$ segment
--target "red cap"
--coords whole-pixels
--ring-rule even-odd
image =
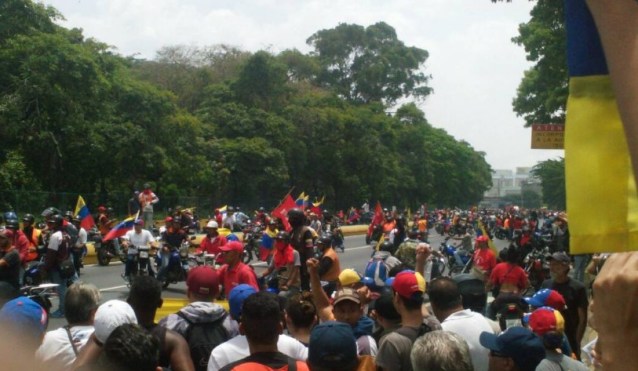
[[[173,218],[169,216],[165,218],[165,223],[169,223],[173,221]]]
[[[243,246],[241,242],[237,241],[228,241],[226,245],[220,246],[220,250],[226,252],[235,251],[239,252],[243,252]]]
[[[209,266],[198,266],[189,271],[186,283],[188,291],[201,295],[209,295],[216,296],[219,289],[219,280],[217,272]]]
[[[411,299],[417,296],[421,297],[425,292],[425,287],[426,285],[425,280],[421,274],[417,272],[411,271],[403,271],[397,274],[392,284],[393,290],[401,296],[407,299]]]
[[[487,236],[483,235],[476,237],[476,242],[487,242],[489,241]]]
[[[564,332],[564,320],[560,312],[548,307],[544,307],[535,310],[529,317],[529,326],[532,331],[538,335],[542,336],[548,332],[555,331],[562,333]]]

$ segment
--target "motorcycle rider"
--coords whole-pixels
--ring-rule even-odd
[[[28,254],[29,250],[29,243],[27,238],[24,233],[20,230],[19,226],[19,222],[17,218],[12,218],[5,221],[5,228],[13,232],[13,236],[11,242],[13,246],[15,246],[20,256],[21,266],[23,266],[27,261]]]
[[[221,236],[218,231],[218,223],[213,220],[209,220],[205,228],[206,235],[205,235],[196,251],[196,254],[200,254],[204,253],[217,255],[216,262],[223,262],[221,255],[220,247],[225,245],[229,242],[225,236]]]
[[[16,248],[12,245],[11,241],[13,238],[13,231],[8,229],[0,230],[0,280],[8,283],[17,290],[20,287],[19,282],[21,264],[19,254]]]
[[[43,244],[42,234],[41,230],[35,227],[35,219],[33,215],[28,213],[23,216],[23,226],[22,231],[26,237],[29,243],[28,248],[28,252],[26,258],[26,262],[29,262],[38,258],[37,247]]]
[[[113,227],[116,219],[110,219],[109,210],[101,204],[98,208],[98,212],[97,225],[103,240]],[[113,244],[116,256],[120,256],[121,252],[118,239],[115,238],[103,243],[111,243]]]
[[[239,228],[243,228],[248,222],[250,218],[246,214],[242,212],[239,206],[236,206],[235,209],[234,217],[235,221],[235,224],[237,224]]]
[[[161,240],[164,242],[161,250],[161,267],[159,270],[157,277],[159,281],[163,281],[166,275],[171,251],[174,249],[179,249],[182,243],[187,240],[187,235],[181,227],[181,217],[175,217],[168,221],[169,224],[166,229],[161,235]]]
[[[461,244],[459,245],[454,253],[454,257],[457,265],[462,266],[466,265],[463,261],[463,257],[471,253],[472,249],[472,242],[474,231],[473,227],[469,226],[465,229],[465,233],[461,236],[455,236],[451,238],[454,240],[460,240]]]
[[[123,238],[123,246],[127,252],[127,257],[125,265],[125,271],[122,276],[122,278],[129,283],[131,274],[135,274],[138,268],[136,265],[136,256],[139,254],[138,247],[149,246],[153,244],[155,240],[151,233],[148,230],[144,229],[144,222],[141,218],[134,221],[134,229],[127,232]],[[148,260],[146,261],[149,266],[145,267],[140,266],[139,268],[146,268],[149,275],[153,277],[153,273]]]
[[[289,297],[300,291],[300,267],[302,263],[300,260],[300,253],[290,245],[290,235],[284,231],[280,231],[276,237],[273,258],[266,271],[263,272],[261,276],[263,278],[269,275],[275,270],[278,275],[278,285],[279,295]],[[288,215],[290,216],[290,211]]]
[[[261,237],[259,249],[260,251],[260,255],[259,257],[261,261],[268,261],[269,257],[271,257],[273,249],[274,239],[278,233],[277,224],[276,220],[270,220],[268,223],[266,228],[263,232]]]
[[[223,228],[228,228],[231,232],[236,230],[234,229],[236,224],[234,214],[235,209],[231,206],[228,206],[226,210],[226,216],[222,218],[222,223],[221,223]]]
[[[298,252],[301,260],[301,267],[300,271],[301,277],[301,290],[310,290],[310,280],[306,265],[307,260],[313,257],[313,246],[314,242],[312,233],[309,227],[305,226],[305,214],[300,208],[292,208],[287,214],[291,228],[292,226],[290,245]]]

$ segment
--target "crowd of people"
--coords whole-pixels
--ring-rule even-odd
[[[267,219],[273,244],[264,253],[264,258],[270,257],[267,269],[261,275],[242,262],[243,244],[219,235],[215,220],[206,223],[207,234],[199,248],[203,251],[219,251],[221,268],[204,265],[190,270],[186,284],[189,305],[155,323],[155,314],[162,305],[162,281],[147,275],[133,278],[127,299],[102,302],[97,287],[78,280],[60,292],[59,310],[52,312],[28,296],[20,296],[15,273],[21,259],[11,227],[0,232],[0,293],[3,306],[0,310],[0,324],[7,335],[1,340],[15,339],[14,347],[0,346],[4,350],[14,350],[22,356],[11,361],[17,369],[78,370],[237,370],[244,369],[389,370],[587,370],[581,359],[614,371],[635,363],[629,347],[638,341],[635,307],[637,253],[615,254],[604,259],[595,256],[589,269],[599,275],[593,286],[595,322],[588,314],[593,313],[585,286],[569,274],[575,262],[562,248],[550,255],[551,276],[534,296],[521,300],[527,305],[511,318],[493,320],[488,310],[501,313],[498,305],[508,306],[527,284],[513,248],[500,264],[488,246],[489,236],[472,236],[477,250],[472,254],[477,268],[473,277],[484,279],[486,291],[497,287],[492,304],[483,313],[468,304],[462,281],[450,276],[424,277],[425,267],[437,254],[420,232],[418,221],[431,219],[419,213],[398,246],[394,246],[398,228],[388,228],[363,274],[351,269],[342,269],[331,237],[312,228],[322,221],[294,208],[288,212],[289,231]],[[589,319],[599,336],[595,348],[580,343]],[[65,317],[67,325],[47,332],[48,317]],[[59,275],[61,262],[56,249],[52,249],[49,270]],[[52,218],[51,229],[64,239],[64,217]],[[228,299],[228,311],[219,302],[221,297]],[[142,232],[133,230],[126,242]],[[480,222],[478,218],[466,221],[469,225]],[[391,223],[394,217],[385,217],[383,223]],[[143,221],[136,224],[143,232]]]

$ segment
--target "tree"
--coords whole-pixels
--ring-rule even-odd
[[[566,42],[566,31],[564,21],[564,2],[552,0],[538,0],[531,12],[531,18],[529,22],[519,25],[519,35],[511,40],[516,44],[524,47],[527,54],[527,60],[535,62],[534,66],[525,72],[513,102],[513,111],[524,118],[526,127],[536,123],[550,124],[548,123],[564,124],[566,104],[568,93],[568,83],[569,77],[567,69]],[[492,2],[499,2],[503,0],[492,0]]]
[[[433,90],[426,85],[430,78],[420,70],[428,57],[428,51],[414,47],[408,47],[398,39],[395,29],[382,21],[366,28],[358,25],[341,23],[335,29],[325,29],[317,32],[307,39],[307,43],[315,49],[313,54],[318,60],[322,69],[317,78],[318,83],[335,91],[342,97],[352,102],[361,103],[380,102],[392,106],[401,98],[412,96],[418,99],[427,97]]]
[[[533,167],[531,174],[541,180],[541,184],[543,196],[543,201],[548,207],[559,210],[564,210],[566,206],[565,170],[564,157],[557,160],[547,160],[539,163]]]

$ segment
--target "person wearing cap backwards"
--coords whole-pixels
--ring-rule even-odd
[[[492,270],[496,265],[496,257],[494,252],[490,249],[489,244],[489,240],[487,236],[482,235],[476,238],[476,242],[477,248],[472,257],[474,269],[473,270],[477,276],[477,278],[481,279],[485,282],[490,275]]]
[[[152,227],[154,223],[153,216],[154,210],[152,206],[160,201],[156,194],[152,191],[149,183],[145,183],[143,186],[143,191],[139,195],[139,202],[142,213],[142,218],[148,227]]]
[[[189,304],[181,309],[177,313],[169,315],[160,320],[159,325],[180,333],[188,342],[188,336],[194,326],[197,326],[211,337],[215,339],[214,343],[206,344],[206,353],[200,346],[196,347],[190,344],[193,363],[197,371],[206,370],[210,352],[218,345],[237,335],[238,331],[237,323],[233,321],[221,305],[213,302],[219,291],[219,278],[217,272],[209,266],[199,266],[194,268],[189,272],[186,284]]]
[[[206,225],[205,228],[206,235],[201,241],[199,246],[195,253],[199,254],[204,253],[210,254],[214,254],[218,255],[217,262],[223,262],[223,259],[221,257],[221,252],[220,247],[225,245],[229,242],[226,237],[220,235],[218,231],[218,223],[213,220],[209,220]]]
[[[372,335],[374,325],[374,321],[370,318],[364,315],[364,303],[360,293],[352,287],[342,287],[335,292],[334,296],[334,300],[331,305],[330,300],[322,288],[318,273],[319,260],[313,258],[308,260],[307,263],[311,286],[311,290],[319,318],[322,322],[335,320],[350,325],[357,339],[358,355],[369,355],[376,356],[377,352],[377,344]],[[359,285],[355,281],[353,285]]]
[[[562,344],[564,336],[564,320],[559,311],[549,307],[542,307],[532,312],[528,320],[529,328],[537,335],[541,338],[546,351],[546,357],[541,362],[535,370],[540,371],[568,370],[572,371],[586,371],[589,369],[582,363],[572,359],[568,356],[558,351]]]
[[[489,351],[489,371],[534,371],[545,357],[545,349],[540,338],[527,328],[517,326],[509,328],[498,336],[490,332],[483,332],[480,336],[480,344]]]
[[[556,252],[549,258],[551,279],[545,280],[541,287],[551,289],[556,291],[562,295],[566,304],[566,309],[562,310],[561,313],[565,320],[565,331],[571,348],[579,360],[580,358],[581,342],[587,325],[588,307],[589,304],[585,287],[582,283],[569,277],[568,274],[570,270],[570,258],[565,252]]]
[[[393,303],[401,318],[401,327],[383,337],[380,342],[379,349],[376,359],[376,363],[379,368],[383,370],[395,370],[412,371],[412,366],[410,356],[413,343],[420,336],[432,330],[430,327],[424,324],[422,311],[423,297],[425,290],[425,280],[420,273],[411,271],[403,271],[397,274],[392,284],[393,292]]]
[[[231,241],[220,247],[225,264],[217,271],[225,292],[225,297],[228,298],[231,290],[235,287],[241,284],[248,284],[258,291],[259,287],[254,270],[249,266],[243,263],[241,259],[244,250],[241,242],[235,241]]]
[[[338,256],[332,245],[332,239],[327,235],[322,235],[317,241],[317,248],[322,254],[319,263],[319,268],[318,272],[321,280],[328,283],[323,287],[326,294],[330,296],[336,288],[339,276],[341,270]]]
[[[134,229],[126,232],[123,238],[123,246],[127,251],[127,259],[125,265],[125,270],[123,277],[126,281],[130,281],[130,275],[136,273],[138,269],[135,258],[138,253],[139,255],[138,247],[143,247],[150,246],[156,241],[152,235],[148,230],[144,229],[144,221],[141,219],[136,219],[134,223]],[[150,265],[146,269],[149,275],[153,275]]]
[[[0,231],[0,280],[8,283],[16,289],[20,288],[19,281],[21,263],[19,254],[17,249],[13,246],[11,242],[13,235],[13,231],[6,229]]]

